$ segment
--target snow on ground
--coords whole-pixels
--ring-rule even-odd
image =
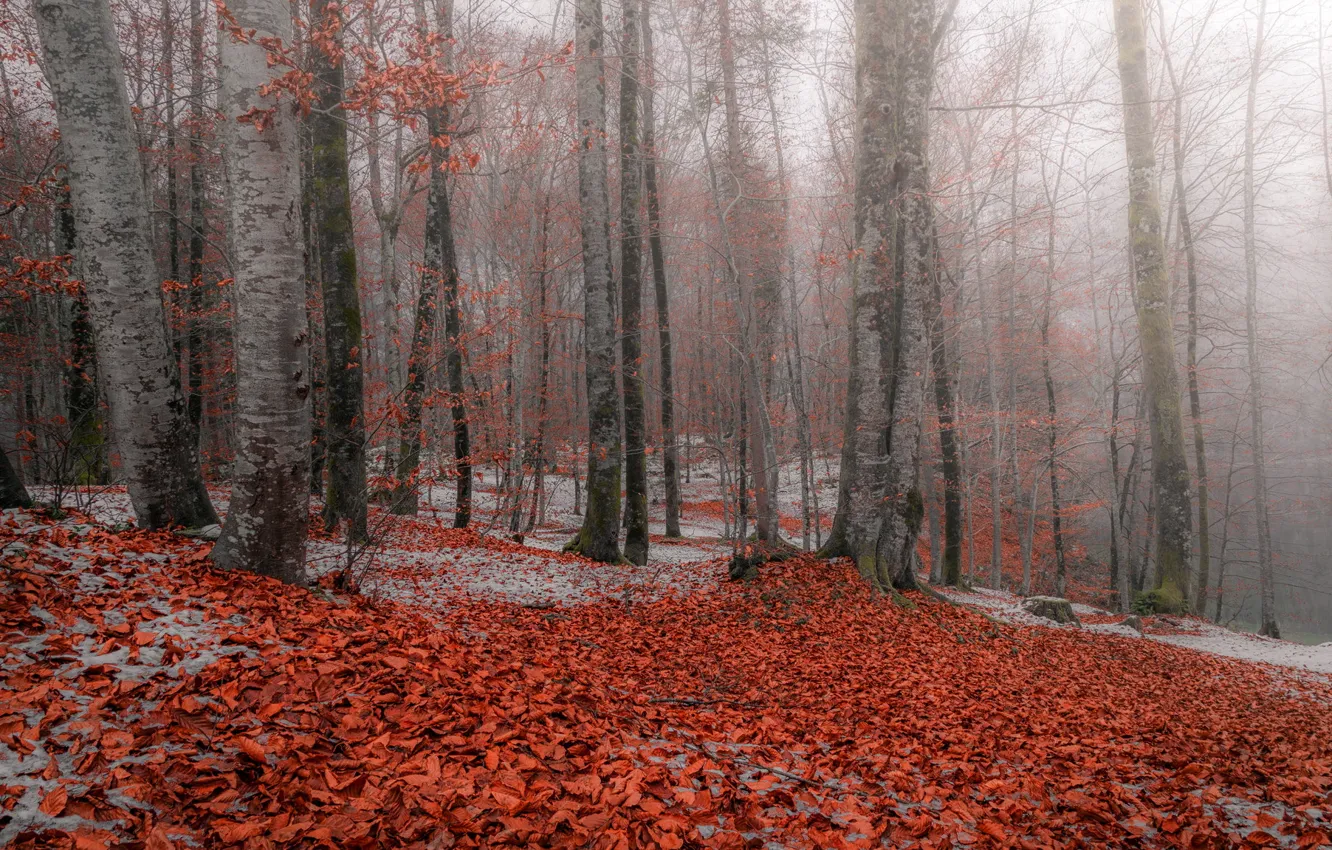
[[[647,598],[662,593],[688,593],[712,587],[725,571],[717,561],[731,552],[719,506],[720,471],[715,460],[698,450],[692,459],[690,480],[682,483],[682,540],[664,540],[664,493],[660,491],[660,475],[650,476],[649,513],[652,536],[647,567],[606,566],[559,554],[582,522],[575,510],[574,479],[568,474],[547,474],[543,521],[523,536],[522,546],[510,545],[506,517],[495,517],[501,505],[494,465],[481,466],[474,487],[474,527],[497,544],[461,548],[431,545],[428,527],[448,521],[454,507],[454,489],[450,482],[430,486],[422,493],[421,543],[404,542],[402,533],[356,558],[367,592],[444,609],[478,599],[503,600],[534,607],[584,604],[611,597]],[[1146,638],[1237,659],[1332,675],[1332,644],[1308,646],[1236,632],[1190,617],[1154,630],[1150,618],[1145,636],[1091,606],[1074,604],[1078,616],[1095,620],[1084,627],[1091,632]],[[1014,624],[1041,627],[1060,627],[1026,612],[1016,594],[975,588],[969,592],[944,589],[949,598]],[[124,487],[96,487],[66,494],[65,505],[83,510],[99,522],[114,526],[134,518]],[[785,463],[779,475],[779,505],[788,538],[799,534],[800,488],[798,465]],[[321,576],[346,562],[346,549],[329,541],[311,540],[309,555],[310,572]],[[824,527],[836,499],[836,466],[818,462],[815,477]],[[226,510],[228,490],[214,487],[209,491],[220,514]],[[49,487],[34,488],[35,498],[50,499]],[[659,456],[653,455],[648,465],[660,465]]]
[[[0,620],[0,812],[0,848],[31,829],[50,828],[81,836],[93,845],[149,806],[136,797],[132,783],[105,791],[87,779],[93,765],[106,772],[159,756],[155,745],[136,742],[136,727],[157,705],[154,693],[202,670],[225,655],[252,652],[246,647],[226,645],[220,632],[233,622],[185,605],[158,581],[166,558],[157,552],[107,551],[86,538],[100,533],[96,526],[71,520],[55,528],[34,524],[24,511],[0,512],[0,556],[19,580],[17,592],[31,599],[21,620]],[[67,572],[53,573],[36,563],[39,556],[45,564],[53,560],[70,566]]]
[[[1090,622],[1081,627],[1091,632],[1144,638],[1226,657],[1307,671],[1332,676],[1332,643],[1308,646],[1246,633],[1234,632],[1201,619],[1189,617],[1174,618],[1144,617],[1145,632],[1141,633],[1119,620],[1107,622]],[[969,592],[942,587],[939,591],[954,601],[1015,624],[1040,627],[1073,629],[1075,625],[1063,626],[1029,613],[1022,607],[1022,597],[1012,593],[975,587]],[[1074,603],[1073,608],[1080,618],[1091,617],[1099,619],[1111,616],[1108,612],[1090,606]]]

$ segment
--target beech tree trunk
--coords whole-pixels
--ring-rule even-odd
[[[25,508],[32,506],[32,500],[27,492],[17,471],[11,463],[6,452],[0,448],[0,509]]]
[[[623,31],[621,45],[620,110],[619,118],[620,138],[621,350],[625,443],[625,559],[642,566],[647,563],[649,542],[647,496],[645,401],[642,374],[641,307],[642,295],[642,237],[639,208],[642,201],[642,167],[639,137],[639,4],[630,0],[622,6]]]
[[[231,507],[212,559],[222,568],[244,568],[291,583],[303,583],[309,508],[310,381],[300,207],[298,120],[289,102],[259,95],[259,89],[275,77],[259,39],[275,38],[289,44],[293,33],[290,8],[286,0],[229,0],[228,9],[240,27],[253,34],[243,42],[224,32],[219,39],[221,62],[220,107],[225,116],[223,152],[226,166],[235,293],[236,452]],[[260,131],[253,122],[238,120],[253,110],[273,109],[270,122]]]
[[[916,544],[925,511],[918,485],[919,378],[927,362],[924,313],[933,262],[931,247],[932,219],[927,153],[929,100],[933,71],[933,0],[857,0],[856,9],[857,145],[856,180],[856,243],[858,262],[854,287],[854,388],[859,417],[848,433],[853,443],[855,471],[850,480],[846,528],[846,543],[861,575],[881,589],[915,587]]]
[[[728,244],[731,255],[738,300],[744,416],[750,427],[741,429],[748,456],[748,485],[754,492],[756,533],[759,540],[771,542],[778,540],[780,531],[776,505],[778,472],[775,447],[760,366],[767,372],[771,359],[771,335],[762,331],[763,318],[753,290],[760,275],[750,246],[738,244],[744,237],[737,225],[760,215],[746,195],[748,170],[744,162],[742,133],[740,123],[732,25],[729,0],[718,0],[717,6],[727,145],[727,171],[733,185],[727,188],[736,194],[736,202],[729,207]]]
[[[1258,280],[1256,235],[1255,136],[1257,88],[1263,65],[1266,0],[1260,0],[1247,98],[1244,149],[1243,197],[1244,205],[1244,245],[1246,284],[1246,345],[1249,376],[1249,406],[1251,415],[1254,500],[1256,522],[1260,594],[1260,634],[1276,638],[1281,637],[1275,609],[1274,573],[1265,463],[1265,434],[1263,418],[1262,367],[1258,342],[1259,335],[1257,305]]]
[[[1113,0],[1115,17],[1129,175],[1129,231],[1144,382],[1151,434],[1157,565],[1155,586],[1169,605],[1184,605],[1189,593],[1187,578],[1191,546],[1192,506],[1190,496],[1190,475],[1185,454],[1178,378],[1174,355],[1172,319],[1165,263],[1152,124],[1152,96],[1149,82],[1142,0]]]
[[[328,480],[324,510],[325,528],[334,529],[342,519],[348,521],[348,537],[361,541],[367,537],[367,501],[362,353],[363,346],[360,297],[349,184],[346,115],[342,102],[344,95],[344,77],[341,57],[332,57],[316,46],[309,52],[319,106],[310,116],[313,151],[314,226],[318,236],[318,255],[323,293],[327,374],[327,405],[326,424]],[[332,0],[310,0],[312,27],[331,28],[330,41],[341,46],[340,5]]]
[[[69,355],[65,369],[65,399],[68,412],[70,447],[73,456],[75,480],[84,483],[105,484],[107,476],[106,442],[102,428],[98,385],[96,353],[86,290],[81,289],[70,296]],[[71,205],[69,185],[66,181],[60,189],[60,201],[56,211],[55,234],[58,253],[76,255],[76,228]],[[82,278],[76,258],[70,273]]]
[[[130,498],[141,527],[204,526],[217,522],[199,467],[195,438],[180,388],[179,369],[169,341],[160,285],[153,261],[148,203],[124,84],[125,80],[110,9],[105,0],[39,0],[34,8],[48,82],[55,97],[57,119],[68,160],[70,190],[80,258],[112,426],[124,466]]]
[[[1162,31],[1161,47],[1165,67],[1172,91],[1174,112],[1171,137],[1174,177],[1174,187],[1180,240],[1184,249],[1187,286],[1187,302],[1188,324],[1186,346],[1186,375],[1195,458],[1198,528],[1198,564],[1194,587],[1193,603],[1195,614],[1205,615],[1208,594],[1211,559],[1211,545],[1206,445],[1203,428],[1197,357],[1198,329],[1198,264],[1184,172],[1185,165],[1183,91],[1175,72],[1166,30],[1165,6],[1161,4],[1157,9]]]
[[[203,160],[205,153],[202,139],[204,64],[202,0],[190,0],[190,111],[191,123],[188,143],[189,159],[189,226],[187,300],[187,403],[189,419],[193,427],[197,452],[202,428],[204,351],[202,314],[205,306],[204,298],[205,290],[202,281],[205,221],[204,214],[204,175]]]
[[[610,214],[607,181],[605,96],[604,25],[601,0],[575,0],[575,48],[581,243],[584,286],[584,343],[589,433],[587,489],[587,506],[582,527],[566,549],[603,562],[620,562],[619,541],[621,483],[621,423],[614,371],[616,334],[609,231]]]
[[[934,398],[939,426],[940,454],[944,485],[943,538],[942,564],[939,576],[945,585],[956,586],[961,582],[961,553],[962,531],[961,479],[962,475],[955,424],[955,403],[952,368],[947,354],[942,287],[938,271],[931,276],[931,363],[934,381]],[[937,516],[931,513],[931,553],[937,552]],[[938,264],[937,239],[932,239],[932,249]]]
[[[646,83],[642,89],[643,119],[643,173],[646,196],[648,237],[653,278],[660,359],[661,422],[663,446],[663,469],[665,496],[665,533],[667,537],[681,537],[680,524],[681,501],[679,472],[679,454],[674,415],[674,369],[669,308],[669,296],[660,223],[660,209],[655,138],[653,41],[651,23],[651,0],[642,0],[643,67]]]

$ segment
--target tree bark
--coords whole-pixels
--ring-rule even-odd
[[[205,525],[217,522],[200,471],[194,437],[180,389],[178,365],[172,353],[152,251],[149,211],[124,83],[124,74],[109,6],[102,0],[39,0],[34,10],[63,143],[69,159],[69,179],[80,257],[113,428],[127,476],[129,494],[139,523],[146,528]]]
[[[187,300],[187,403],[189,419],[194,429],[195,447],[197,453],[201,433],[203,406],[203,371],[204,367],[203,334],[204,287],[202,282],[205,222],[204,211],[204,183],[202,126],[204,119],[204,64],[202,0],[190,0],[190,131],[188,143],[189,159],[189,226]]]
[[[330,530],[346,519],[350,538],[363,541],[367,536],[367,500],[363,387],[361,308],[350,196],[343,67],[341,59],[316,45],[309,53],[319,108],[310,114],[313,154],[314,221],[319,241],[318,250],[323,296],[327,374],[327,405],[326,424],[328,481],[324,511],[324,526]],[[341,48],[340,5],[332,0],[311,0],[311,25],[328,30],[327,39]]]
[[[456,247],[454,243],[448,181],[446,137],[450,129],[447,103],[427,109],[427,125],[430,138],[430,176],[427,193],[424,258],[403,402],[404,410],[396,475],[397,483],[392,502],[394,512],[414,516],[418,509],[422,413],[427,371],[434,341],[437,297],[443,293],[446,343],[445,362],[453,435],[456,479],[454,527],[465,528],[470,522],[472,494],[472,474],[470,460],[470,436],[464,399],[465,388],[461,346],[461,320]],[[436,27],[447,38],[452,30],[450,3],[441,3],[436,9]],[[429,29],[423,0],[417,0],[418,23],[424,36]],[[450,66],[448,53],[433,58],[447,70]]]
[[[1193,600],[1195,614],[1204,615],[1208,598],[1211,561],[1211,545],[1206,445],[1202,421],[1197,352],[1199,315],[1198,302],[1198,262],[1184,176],[1185,150],[1183,139],[1183,92],[1171,59],[1169,40],[1165,35],[1165,5],[1158,5],[1158,11],[1163,35],[1161,42],[1164,63],[1173,93],[1174,118],[1171,137],[1174,173],[1174,184],[1180,240],[1185,254],[1188,324],[1186,346],[1186,374],[1195,459],[1198,529],[1198,563]]]
[[[1256,236],[1255,135],[1257,90],[1262,67],[1264,49],[1266,0],[1260,0],[1247,98],[1244,149],[1243,197],[1244,205],[1244,246],[1246,281],[1246,344],[1249,378],[1249,405],[1251,414],[1254,503],[1257,531],[1260,596],[1260,634],[1276,638],[1281,637],[1275,609],[1274,573],[1265,463],[1265,434],[1263,418],[1262,367],[1258,343],[1259,331],[1257,305],[1258,278]]]
[[[604,28],[601,0],[575,0],[575,41],[581,241],[584,284],[584,340],[589,432],[587,488],[587,506],[581,530],[565,549],[602,562],[620,562],[619,541],[621,466],[621,425],[615,378],[615,329],[609,225],[610,216],[607,181],[605,95]]]
[[[1172,604],[1184,604],[1189,594],[1187,579],[1191,542],[1192,513],[1189,472],[1184,447],[1178,376],[1174,356],[1172,319],[1165,264],[1155,156],[1142,0],[1113,0],[1115,17],[1129,175],[1129,238],[1132,252],[1140,342],[1151,435],[1157,563],[1155,588]]]
[[[660,360],[661,408],[665,502],[665,535],[675,539],[681,536],[680,523],[681,503],[678,448],[674,412],[674,369],[669,307],[669,296],[660,221],[660,207],[655,140],[655,91],[654,60],[651,20],[651,0],[642,0],[643,61],[645,84],[642,88],[643,120],[643,167],[647,209],[647,228],[654,289]]]
[[[0,509],[25,508],[32,506],[32,501],[16,470],[9,460],[8,455],[4,450],[0,448]]]
[[[879,588],[915,587],[916,544],[925,511],[917,484],[919,439],[918,378],[926,363],[924,308],[932,271],[931,233],[933,229],[927,153],[929,100],[933,73],[931,34],[933,23],[933,0],[857,0],[856,11],[857,122],[856,207],[857,278],[854,292],[856,389],[859,418],[854,431],[855,476],[850,480],[846,535],[850,552],[861,575]]]
[[[733,272],[737,290],[742,353],[741,376],[748,429],[742,429],[748,444],[749,486],[754,492],[756,531],[759,540],[770,542],[778,540],[780,531],[776,503],[778,469],[770,419],[759,364],[766,370],[771,359],[771,335],[762,333],[760,311],[755,302],[753,281],[758,279],[756,264],[748,246],[738,244],[736,224],[742,220],[755,219],[759,215],[746,196],[748,171],[743,156],[731,15],[729,0],[718,0],[717,8],[727,145],[727,171],[735,188],[736,199],[729,209],[728,241],[733,259]]]
[[[639,4],[630,0],[622,6],[623,31],[621,46],[620,110],[619,119],[620,134],[621,350],[625,443],[625,484],[626,536],[623,555],[630,563],[647,564],[649,541],[647,499],[645,402],[642,369],[641,313],[642,289],[642,236],[639,210],[642,200],[642,166],[639,133]]]
[[[288,44],[293,34],[290,8],[286,0],[229,0],[228,10],[249,36],[243,42],[224,32],[218,41],[221,57],[220,106],[226,118],[224,145],[235,283],[236,456],[231,505],[223,532],[211,557],[222,568],[245,568],[290,583],[305,583],[304,559],[309,518],[310,404],[308,337],[301,237],[298,120],[290,104],[258,93],[274,76],[260,39],[276,38]],[[272,109],[271,121],[260,131],[254,122],[238,120],[255,109]]]
[[[931,363],[934,381],[934,398],[939,425],[940,455],[944,486],[943,547],[940,577],[948,586],[957,586],[961,581],[961,553],[962,531],[961,500],[961,468],[955,426],[955,405],[951,364],[948,358],[946,345],[942,286],[937,268],[931,279]],[[935,252],[934,262],[938,264],[937,239],[932,239],[932,248]]]

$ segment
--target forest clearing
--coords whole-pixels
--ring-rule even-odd
[[[1332,6],[1306,0],[0,0],[0,849],[463,848],[1276,848],[1332,850]]]

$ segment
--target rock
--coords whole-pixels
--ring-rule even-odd
[[[178,532],[181,536],[201,539],[215,541],[220,538],[222,530],[219,524],[211,524],[199,528],[185,529]]]
[[[1119,623],[1133,629],[1141,634],[1143,631],[1143,623],[1141,617],[1135,614],[1131,614]]]
[[[1072,604],[1066,599],[1043,596],[1034,596],[1026,599],[1023,603],[1024,610],[1033,615],[1062,624],[1071,623],[1080,626],[1080,622],[1072,608]]]

